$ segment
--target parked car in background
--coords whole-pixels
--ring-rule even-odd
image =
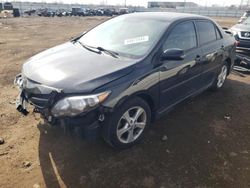
[[[122,15],[123,14],[128,14],[129,13],[129,9],[127,8],[119,8],[118,14]]]
[[[82,129],[85,136],[100,132],[103,137],[111,146],[121,149],[130,147],[141,139],[150,123],[163,115],[170,110],[177,104],[208,89],[218,90],[222,87],[233,66],[235,57],[235,39],[230,35],[226,34],[222,28],[209,18],[191,14],[169,13],[156,13],[135,13],[116,17],[101,24],[71,41],[43,52],[29,59],[23,66],[21,74],[16,77],[15,82],[21,91],[16,103],[18,111],[27,115],[27,104],[33,104],[35,112],[40,113],[45,120],[52,125],[62,125],[72,127],[76,126]]]
[[[241,23],[245,20],[250,16],[250,11],[246,11],[243,15],[238,22],[239,23]]]
[[[24,14],[26,14],[30,16],[33,15],[35,15],[36,11],[35,9],[30,9],[32,10],[28,10],[24,11]]]
[[[85,16],[86,14],[86,9],[80,8],[72,8],[72,15],[75,16]]]
[[[250,17],[249,17],[246,19],[241,23],[234,25],[230,30],[233,34],[237,42],[237,49],[240,50],[250,50]]]
[[[46,9],[41,9],[37,10],[37,14],[38,16],[49,17],[54,17],[56,13],[52,10],[45,8]]]

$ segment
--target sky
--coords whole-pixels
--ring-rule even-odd
[[[23,1],[42,2],[55,2],[72,3],[91,4],[106,4],[117,5],[124,5],[126,1],[127,6],[128,5],[141,6],[147,6],[147,2],[150,1],[177,1],[177,0],[10,0],[13,1]],[[241,0],[200,0],[188,0],[186,1],[194,2],[203,6],[210,6],[214,4],[224,6],[228,6],[233,4],[235,5],[240,4]],[[185,1],[183,0],[178,0],[180,1]]]

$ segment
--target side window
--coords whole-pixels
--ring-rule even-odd
[[[213,23],[206,21],[198,21],[196,22],[197,24],[198,32],[200,37],[200,41],[201,45],[209,42],[214,41],[217,39],[215,31],[215,28]]]
[[[218,28],[215,26],[215,28],[217,40],[220,40],[222,37],[220,32]]]
[[[195,29],[193,22],[184,22],[186,23],[182,23],[176,26],[171,32],[163,46],[163,49],[179,48],[185,51],[193,48],[197,47],[197,41]]]

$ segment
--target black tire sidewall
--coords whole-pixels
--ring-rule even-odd
[[[109,114],[106,120],[103,125],[103,136],[105,141],[115,148],[120,149],[125,149],[130,147],[134,145],[140,141],[143,137],[146,130],[151,120],[151,111],[149,105],[142,99],[138,97],[135,97],[125,101],[122,105],[116,108],[115,109],[113,113]],[[146,125],[142,133],[134,142],[126,144],[119,141],[116,131],[117,129],[118,123],[123,114],[129,109],[138,106],[144,109],[146,113],[147,117]]]

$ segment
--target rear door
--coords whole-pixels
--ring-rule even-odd
[[[219,30],[216,25],[212,22],[208,20],[198,20],[200,21],[196,21],[196,23],[199,39],[199,44],[201,47],[203,55],[202,58],[202,73],[203,71],[202,82],[206,85],[208,85],[212,83],[216,77],[223,63],[223,56],[224,52],[223,39],[221,34]]]
[[[161,112],[163,112],[169,108],[187,97],[198,89],[202,87],[202,82],[200,82],[200,77],[202,70],[199,60],[202,54],[201,50],[198,46],[197,37],[195,26],[193,21],[189,21],[180,23],[173,28],[167,38],[163,45],[162,49],[163,51],[168,49],[177,48],[181,49],[185,51],[185,56],[184,60],[179,60],[171,61],[169,60],[163,61],[160,70],[160,99],[162,108]]]

